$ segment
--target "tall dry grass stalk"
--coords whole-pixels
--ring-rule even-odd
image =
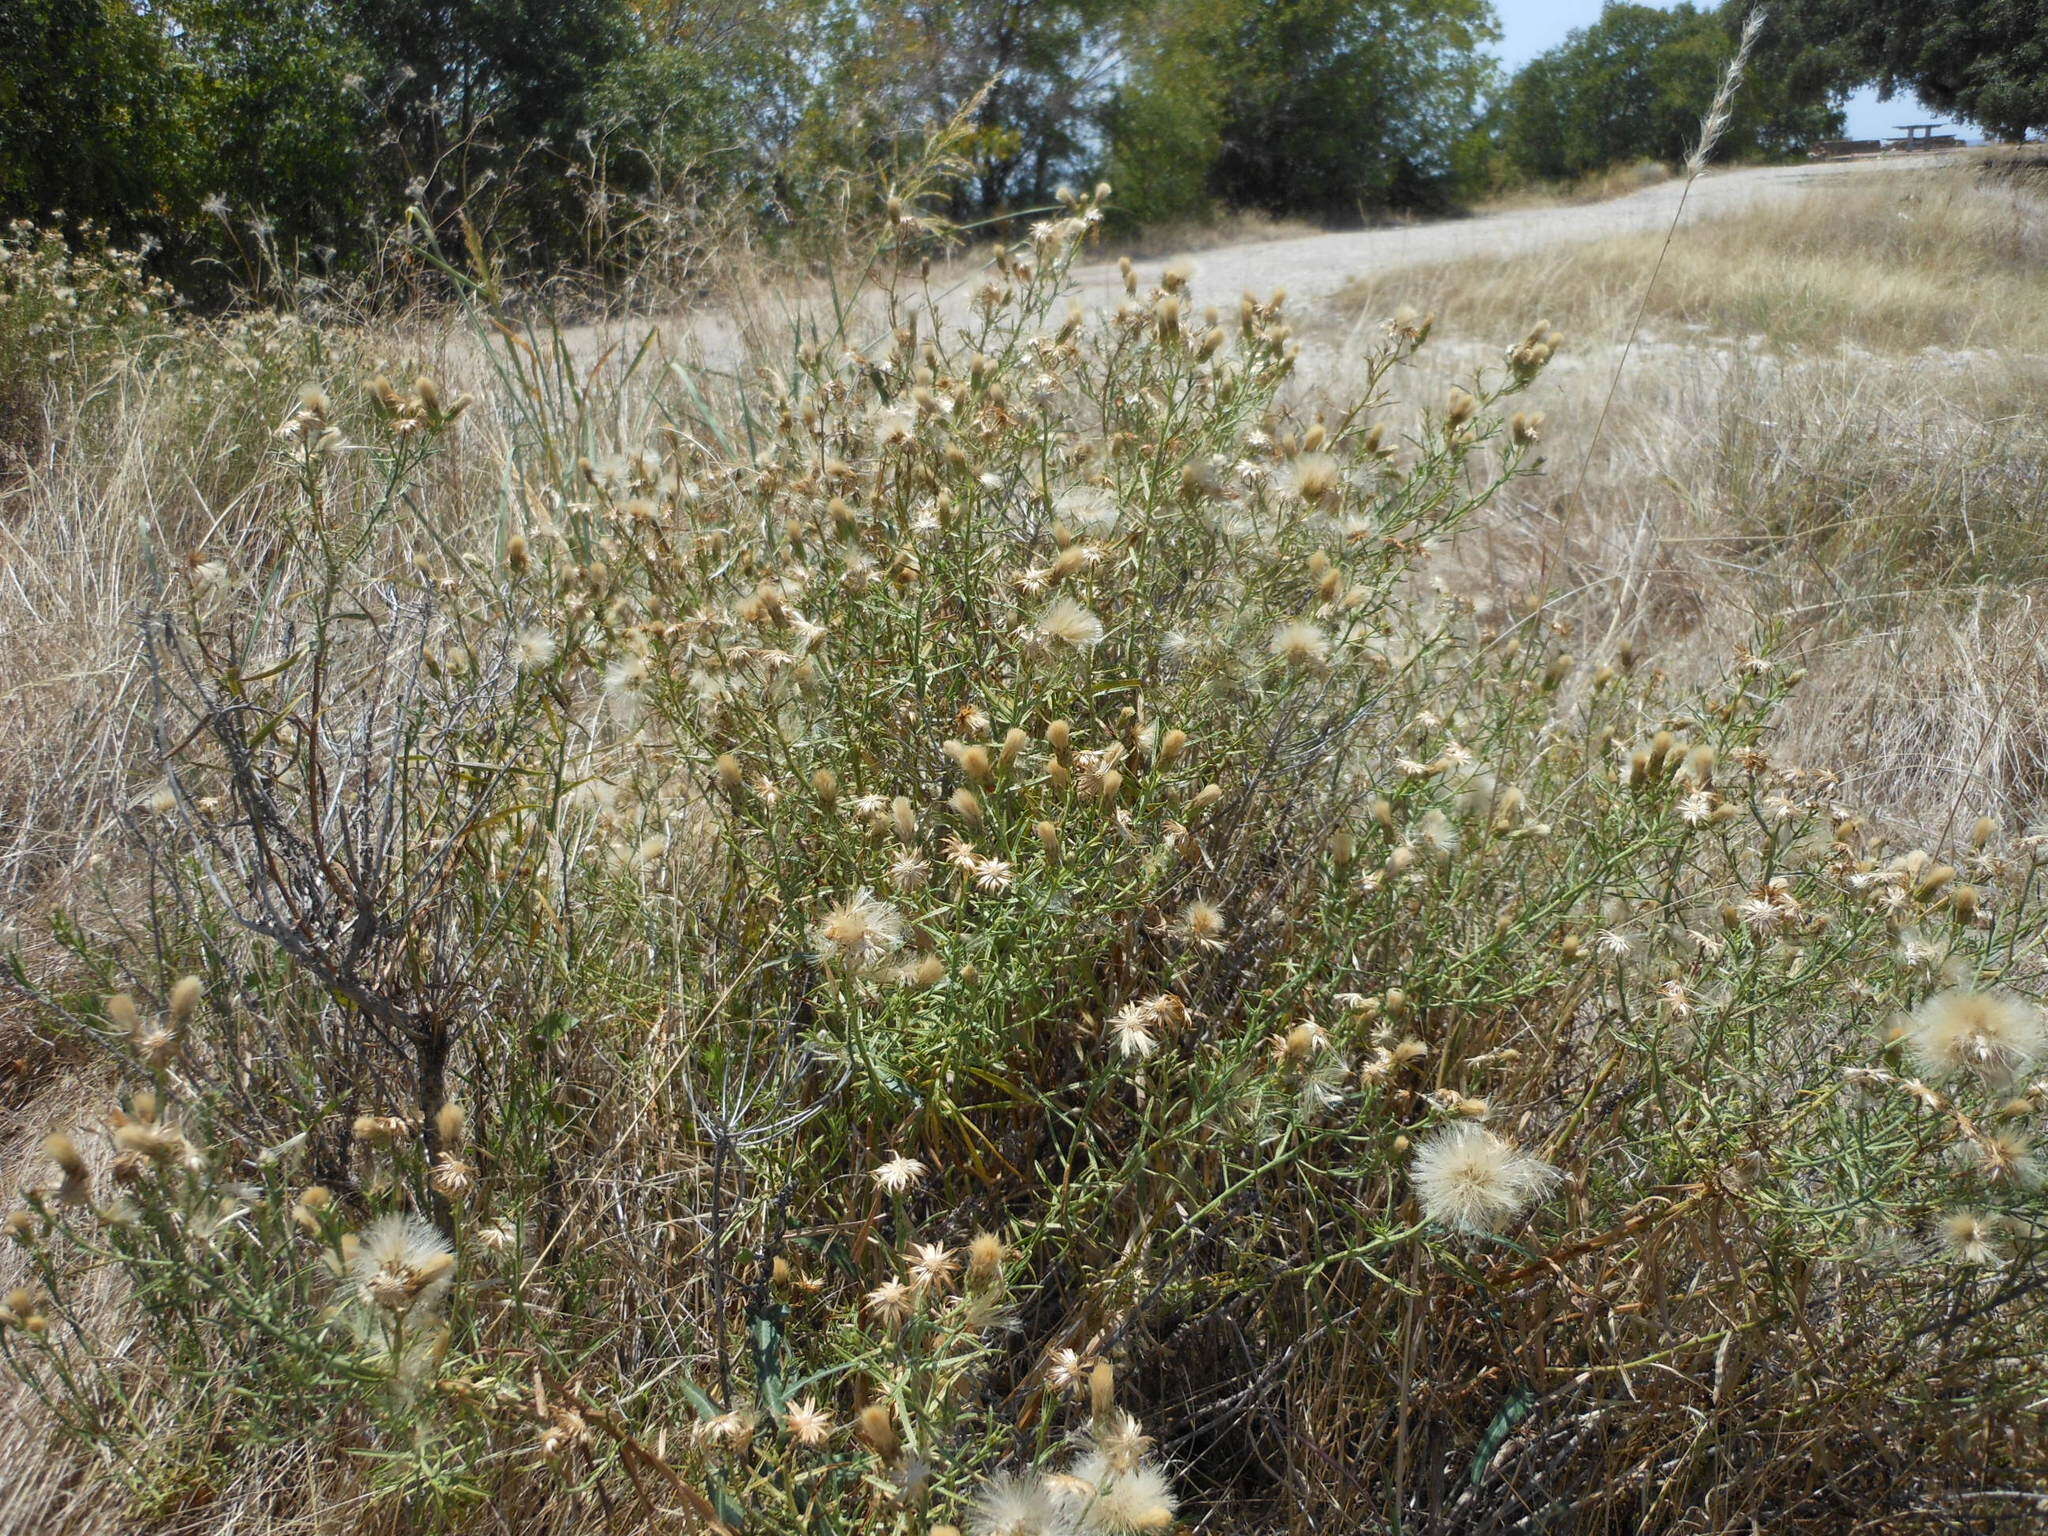
[[[1702,119],[1699,137],[1686,159],[1680,194],[1644,286],[1586,448],[1573,494],[1581,495],[1592,452],[1598,443],[1665,260],[1681,222],[1692,187],[1704,171],[1732,116],[1734,100],[1743,80],[1756,39],[1760,36],[1766,13],[1760,6],[1747,13],[1735,52],[1725,68],[1715,95]]]

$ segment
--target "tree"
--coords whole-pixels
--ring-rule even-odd
[[[1105,117],[1108,153],[1105,171],[1115,190],[1113,209],[1121,222],[1139,226],[1206,216],[1213,207],[1212,175],[1222,153],[1227,67],[1219,45],[1239,0],[1188,0],[1161,13],[1158,24],[1135,27],[1126,45],[1127,75]]]
[[[381,137],[374,150],[384,182],[421,207],[447,243],[456,239],[458,215],[524,237],[532,259],[544,261],[570,244],[580,216],[574,173],[596,126],[595,99],[607,72],[636,46],[635,24],[624,0],[335,0],[337,14],[372,56]]]
[[[327,0],[163,0],[176,60],[184,184],[172,211],[182,223],[199,217],[199,199],[221,198],[239,216],[260,220],[285,250],[313,250],[328,258],[353,245],[374,193],[370,130],[372,118],[368,79],[375,62],[364,40],[349,31]]]
[[[1875,81],[1884,97],[1910,91],[1935,110],[1960,116],[2000,138],[2019,139],[2034,130],[2048,130],[2048,0],[1810,0],[1799,19],[1808,35],[1837,42],[1862,75]]]
[[[1084,177],[1097,165],[1102,117],[1110,103],[1120,60],[1119,41],[1135,0],[992,0],[970,5],[951,0],[828,0],[811,26],[812,71],[818,83],[801,135],[804,159],[813,164],[886,163],[899,145],[919,141],[928,127],[973,106],[971,135],[962,147],[970,162],[969,181],[958,190],[952,211],[956,217],[1045,204],[1060,183]]]
[[[1109,115],[1110,166],[1120,197],[1147,212],[1191,213],[1212,200],[1275,212],[1349,219],[1368,209],[1445,202],[1493,68],[1478,47],[1497,36],[1487,0],[1189,0],[1147,8],[1132,31],[1130,78]]]
[[[166,191],[178,179],[175,89],[164,32],[157,18],[121,0],[13,0],[0,7],[0,213],[40,220],[60,209],[71,217],[93,219],[122,239],[153,232]]]
[[[1214,178],[1218,193],[1235,205],[1340,218],[1378,207],[1427,205],[1447,200],[1457,148],[1474,120],[1493,68],[1479,46],[1499,37],[1488,0],[1244,0],[1222,40],[1225,75],[1221,151]]]
[[[1505,93],[1501,132],[1510,162],[1527,174],[1551,179],[1586,175],[1632,159],[1680,160],[1689,152],[1733,50],[1746,7],[1734,3],[1715,10],[1610,2],[1595,25],[1572,32],[1564,44],[1532,61],[1516,74]],[[1792,36],[1767,29],[1738,96],[1719,153],[1729,159],[1796,152],[1814,139],[1839,134],[1841,118],[1836,103],[1844,84],[1832,62]]]

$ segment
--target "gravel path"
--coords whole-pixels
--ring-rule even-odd
[[[1680,203],[1683,183],[1670,181],[1602,203],[1541,206],[1425,223],[1287,238],[1212,248],[1192,255],[1198,290],[1207,302],[1221,302],[1247,289],[1263,297],[1284,288],[1296,313],[1311,310],[1362,275],[1483,254],[1507,254],[1666,227]],[[1923,169],[1955,162],[1955,155],[1927,154],[1902,161],[1895,157],[1710,172],[1694,184],[1683,205],[1687,225],[1765,203],[1789,201],[1857,176],[1902,168]],[[702,311],[695,315],[566,328],[562,338],[572,356],[585,367],[601,356],[632,357],[653,330],[659,351],[691,355],[715,368],[738,354],[737,340],[728,318]],[[1121,294],[1121,276],[1115,262],[1097,262],[1073,269],[1076,297],[1092,308]],[[944,306],[964,305],[973,285],[964,269],[951,282]],[[1140,262],[1143,273],[1154,274],[1173,257],[1163,255]]]

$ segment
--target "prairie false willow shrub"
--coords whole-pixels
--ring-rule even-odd
[[[902,245],[931,231],[904,189],[864,266],[882,276],[741,376],[634,368],[580,383],[565,350],[513,342],[472,405],[425,381],[298,399],[276,439],[274,472],[296,497],[279,552],[264,568],[172,587],[147,626],[157,777],[133,828],[155,883],[148,923],[66,929],[106,998],[15,980],[60,1025],[115,1050],[133,1082],[101,1176],[72,1136],[11,1228],[33,1274],[0,1342],[65,1425],[147,1501],[168,1477],[255,1488],[269,1519],[313,1522],[302,1476],[267,1476],[250,1443],[293,1447],[373,1508],[428,1522],[516,1508],[519,1530],[680,1519],[732,1530],[969,1530],[983,1536],[1160,1531],[1203,1510],[1269,1528],[1679,1530],[1702,1507],[1724,1526],[1810,1531],[2037,1478],[2039,1186],[2027,1131],[2042,1105],[2040,841],[1983,825],[1955,850],[1896,849],[1767,743],[1794,674],[1747,654],[1710,693],[1682,697],[1636,656],[1581,663],[1542,613],[1467,601],[1430,580],[1429,550],[1535,453],[1505,407],[1558,344],[1543,325],[1397,444],[1377,424],[1428,322],[1397,321],[1344,400],[1292,400],[1293,341],[1278,297],[1211,312],[1183,273],[1093,316],[1061,307],[1065,274],[1098,209],[1079,196],[960,295],[937,293]],[[486,513],[453,519],[424,485],[489,485]],[[263,1436],[226,1445],[210,1429],[231,1400]],[[121,1281],[98,1309],[74,1300],[97,1263]],[[134,1350],[109,1347],[129,1307],[151,1320]]]

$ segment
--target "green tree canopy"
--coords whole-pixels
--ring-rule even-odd
[[[1488,0],[1191,0],[1147,12],[1147,29],[1136,37],[1131,75],[1111,114],[1111,168],[1127,207],[1187,213],[1206,201],[1329,218],[1354,217],[1369,209],[1441,203],[1452,189],[1459,148],[1472,130],[1494,69],[1479,47],[1499,36]]]
[[[1736,44],[1744,9],[1736,4],[1706,11],[1684,3],[1668,9],[1651,5],[1610,2],[1595,25],[1573,32],[1564,44],[1532,61],[1514,76],[1504,95],[1501,122],[1503,146],[1510,163],[1526,174],[1548,178],[1579,176],[1639,157],[1675,161],[1688,154]],[[1724,158],[1788,153],[1840,132],[1839,98],[1844,84],[1831,60],[1796,38],[1767,26],[1721,146]]]
[[[75,217],[93,219],[124,238],[149,229],[186,172],[179,162],[176,82],[161,25],[123,0],[10,0],[0,7],[0,210],[12,216],[43,217],[60,208]]]
[[[2048,130],[2048,0],[1808,0],[1796,13],[1807,35],[1843,49],[1859,73],[1875,81],[1884,96],[1910,91],[1936,111],[1956,114],[2000,138],[2019,139],[2031,131]]]

